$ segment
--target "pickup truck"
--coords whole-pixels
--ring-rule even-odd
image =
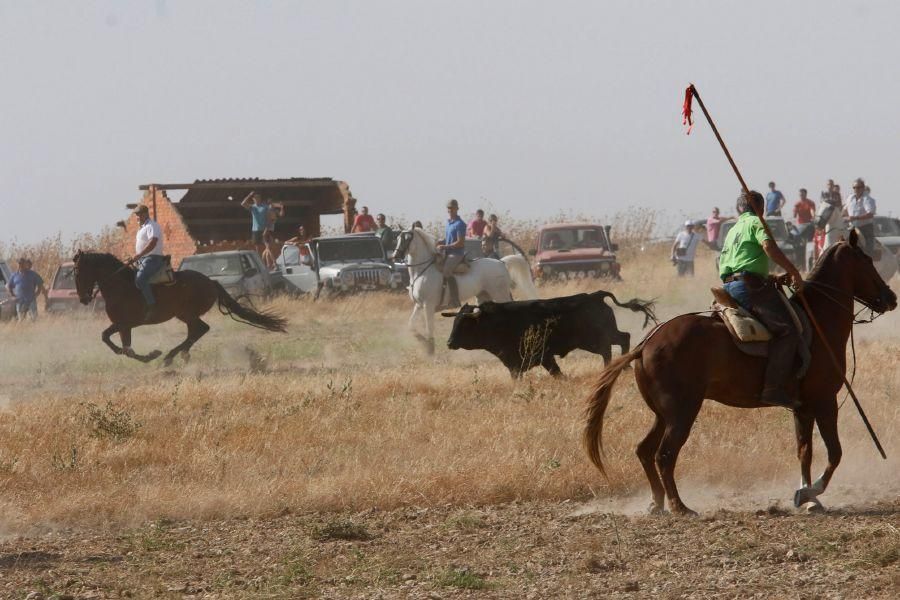
[[[0,321],[8,320],[15,317],[15,309],[11,295],[7,289],[7,285],[12,274],[10,269],[5,260],[0,259]]]
[[[277,262],[285,283],[285,289],[290,293],[325,293],[329,295],[375,290],[394,290],[403,288],[402,274],[391,265],[378,238],[372,232],[315,238],[300,246],[285,245]]]
[[[199,272],[220,283],[233,298],[252,297],[269,297],[284,288],[285,283],[279,271],[269,273],[258,253],[252,250],[230,250],[192,255],[184,258],[178,271],[191,270]]]

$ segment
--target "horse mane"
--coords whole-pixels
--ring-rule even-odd
[[[127,266],[119,259],[115,256],[109,253],[92,253],[82,252],[78,258],[79,263],[90,263],[98,269],[109,270],[127,281],[133,281],[134,277],[134,271],[130,268],[123,268]]]
[[[813,267],[808,273],[806,279],[816,281],[824,277],[822,272],[826,267],[826,265],[832,263],[831,258],[841,244],[847,243],[843,241],[839,241],[828,248],[826,250],[817,260]]]

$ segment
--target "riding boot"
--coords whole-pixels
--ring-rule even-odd
[[[799,406],[798,400],[787,393],[786,388],[790,378],[795,369],[795,361],[797,354],[798,337],[794,334],[789,334],[772,340],[769,344],[769,350],[768,361],[765,373],[764,385],[760,401],[764,404],[794,409]]]

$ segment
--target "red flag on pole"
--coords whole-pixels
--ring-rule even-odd
[[[686,89],[683,107],[683,125],[687,125],[686,135],[689,135],[693,127],[692,112],[692,98],[693,100],[692,86],[688,86]]]

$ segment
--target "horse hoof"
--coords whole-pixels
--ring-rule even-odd
[[[806,502],[799,507],[800,511],[807,514],[825,513],[825,508],[817,499],[813,499],[813,500]]]
[[[664,506],[653,501],[648,508],[648,514],[653,515],[660,515],[665,514]]]
[[[687,517],[698,517],[699,515],[697,512],[692,510],[685,506],[676,507],[672,508],[672,512],[680,516]]]

